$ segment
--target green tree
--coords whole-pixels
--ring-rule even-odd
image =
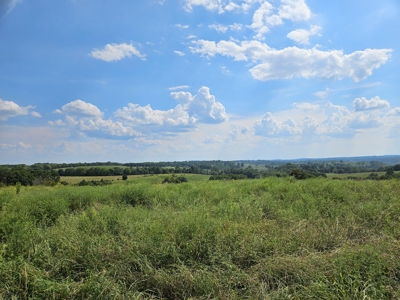
[[[389,167],[387,170],[386,175],[388,177],[392,177],[394,175],[394,171],[393,167]]]

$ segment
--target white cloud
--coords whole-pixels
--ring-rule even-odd
[[[224,11],[222,5],[222,0],[186,0],[186,5],[185,3],[184,9],[189,12],[190,12],[193,10],[193,6],[202,6],[206,9],[212,11],[218,11],[219,13],[223,13]]]
[[[306,112],[313,111],[315,111],[321,108],[320,107],[318,104],[304,103],[293,103],[293,107],[300,109]]]
[[[302,133],[301,127],[295,124],[293,120],[289,118],[281,122],[277,121],[270,112],[267,112],[260,121],[256,122],[254,126],[256,135],[264,136],[268,137],[279,136],[279,137],[297,135]]]
[[[0,121],[5,121],[9,119],[10,118],[18,116],[26,115],[30,113],[34,116],[38,116],[39,114],[35,112],[30,112],[31,109],[35,107],[31,106],[22,107],[20,106],[16,103],[12,101],[8,101],[2,100],[0,98]]]
[[[172,92],[171,95],[174,99],[184,105],[185,110],[194,118],[199,122],[206,123],[217,123],[222,122],[228,120],[228,118],[224,106],[220,102],[216,102],[214,96],[210,94],[210,91],[208,87],[202,87],[195,96],[188,92]]]
[[[110,139],[129,139],[154,133],[165,132],[179,132],[186,131],[196,126],[201,123],[208,123],[212,124],[224,122],[228,119],[224,107],[220,102],[216,102],[214,96],[210,94],[208,87],[202,87],[194,97],[191,93],[182,91],[176,92],[171,92],[171,96],[176,100],[181,103],[172,109],[166,111],[153,109],[150,105],[142,106],[130,103],[126,106],[116,111],[114,115],[117,121],[103,119],[103,113],[95,105],[79,100],[72,101],[54,112],[65,114],[65,120],[48,121],[48,124],[52,126],[62,126],[71,128],[73,134]],[[171,87],[170,90],[189,88],[189,86]]]
[[[208,28],[212,29],[218,31],[216,32],[224,33],[229,30],[235,31],[239,31],[241,30],[243,26],[241,24],[235,23],[231,25],[213,24],[208,26]]]
[[[187,85],[186,85],[180,85],[182,86],[178,86],[167,88],[172,91],[174,90],[185,89],[187,89],[191,87]]]
[[[393,109],[391,110],[390,110],[388,114],[391,115],[393,115],[400,116],[400,107],[397,107]]]
[[[181,29],[188,29],[189,27],[189,25],[176,24],[175,26]]]
[[[185,56],[185,53],[184,53],[180,51],[175,51],[173,52],[179,56]]]
[[[353,101],[353,104],[355,111],[376,110],[388,108],[390,108],[390,105],[388,101],[380,99],[380,98],[381,97],[377,96],[373,98],[369,100],[368,101],[365,97],[357,98]]]
[[[219,13],[228,12],[238,10],[240,10],[246,13],[253,5],[257,3],[261,3],[266,0],[239,0],[235,1],[223,0],[185,0],[185,4],[184,8],[186,11],[191,12],[194,6],[201,6],[210,11],[216,11]]]
[[[351,112],[347,107],[333,104],[329,102],[323,107],[309,103],[294,104],[295,111],[290,111],[277,113],[278,117],[269,112],[265,114],[262,118],[254,124],[255,134],[261,136],[272,138],[284,138],[288,139],[295,138],[313,139],[330,137],[333,138],[350,138],[359,133],[380,128],[385,125],[383,121],[383,115],[379,113],[373,113]],[[311,107],[312,109],[304,111],[304,107]],[[292,116],[288,119],[286,115]],[[299,110],[303,110],[302,114]]]
[[[190,92],[186,92],[180,91],[178,92],[173,92],[170,94],[172,98],[173,98],[178,102],[182,104],[187,104],[191,102],[193,98],[192,94]]]
[[[312,26],[311,25],[310,30],[300,29],[295,30],[290,32],[287,36],[290,39],[300,44],[306,45],[309,44],[309,37],[317,34],[321,29],[321,27],[319,26]]]
[[[54,122],[49,122],[50,125],[65,126],[75,129],[79,133],[81,133],[87,136],[98,138],[117,139],[128,139],[140,136],[138,132],[132,128],[125,126],[120,122],[115,122],[111,120],[103,120],[103,113],[95,105],[79,100],[75,100],[63,106],[60,110],[55,110],[66,115],[65,122],[58,120]]]
[[[121,43],[123,44],[107,44],[102,50],[96,49],[95,49],[91,52],[91,56],[97,59],[99,59],[107,62],[118,61],[126,57],[132,57],[130,56],[134,55],[145,61],[145,55],[141,54],[132,44]]]
[[[173,109],[165,111],[157,110],[153,110],[150,105],[142,106],[135,104],[129,103],[128,106],[118,109],[115,113],[115,117],[122,122],[131,126],[136,126],[134,127],[145,125],[158,126],[161,131],[164,129],[168,131],[174,126],[189,126],[193,124],[195,120],[189,116],[188,112],[180,105],[178,105]]]
[[[224,8],[225,11],[232,11],[240,8],[240,6],[232,2],[229,2]]]
[[[42,117],[38,112],[32,111],[30,114],[35,117],[40,118]]]
[[[202,87],[189,103],[187,107],[188,112],[197,119],[201,122],[206,123],[217,123],[227,121],[228,119],[224,106],[219,102],[215,102],[215,96],[211,95],[208,87]]]
[[[313,94],[316,96],[322,99],[325,99],[329,92],[329,88],[327,88],[323,91],[319,91]]]
[[[22,143],[24,142],[18,142],[17,147],[17,148],[22,149],[28,149],[32,148],[32,146],[28,144]]]
[[[264,1],[260,6],[254,13],[252,23],[249,27],[257,33],[254,38],[258,40],[264,40],[264,35],[269,32],[271,27],[282,25],[284,19],[288,19],[295,22],[304,21],[308,20],[311,16],[311,12],[304,0],[281,0],[281,4],[279,7],[275,7],[270,3],[268,1]]]
[[[196,46],[189,48],[194,53],[213,57],[217,54],[233,57],[237,61],[244,61],[261,62],[250,70],[250,72],[254,78],[262,81],[278,79],[290,79],[294,77],[312,78],[316,77],[330,79],[341,79],[350,77],[357,82],[366,78],[371,75],[374,69],[378,68],[389,60],[391,49],[368,49],[361,51],[356,51],[350,54],[345,54],[340,50],[323,51],[315,48],[309,49],[303,49],[296,47],[288,47],[281,50],[273,49],[266,44],[258,41],[243,41],[239,44],[232,41],[221,41],[217,43],[213,41],[201,40],[191,42]]]
[[[354,114],[350,120],[348,126],[351,128],[356,129],[371,128],[375,128],[379,126],[382,122],[379,116],[372,114],[367,114],[357,113],[359,114]]]
[[[62,112],[68,115],[75,117],[87,119],[85,118],[100,118],[104,115],[103,114],[97,107],[90,103],[88,103],[78,99],[78,100],[73,101],[63,106],[61,110],[56,110],[56,112]]]
[[[311,18],[311,11],[305,2],[305,0],[281,0],[281,5],[279,8],[279,15],[281,18],[288,19],[290,20],[299,22],[300,21],[305,21]]]
[[[8,5],[8,9],[7,13],[10,13],[15,7],[18,3],[22,3],[22,0],[10,0]]]

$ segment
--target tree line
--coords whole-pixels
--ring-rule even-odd
[[[89,163],[63,164],[41,163],[34,164],[30,166],[24,165],[4,165],[0,166],[0,185],[14,185],[19,182],[22,185],[30,185],[45,184],[49,185],[58,183],[61,176],[117,176],[140,175],[175,174],[200,174],[213,176],[212,179],[216,180],[225,179],[262,178],[270,176],[292,176],[304,178],[317,177],[321,176],[326,177],[326,173],[335,173],[339,174],[346,173],[357,173],[366,172],[370,173],[379,172],[387,172],[390,168],[394,171],[400,171],[400,164],[396,164],[392,166],[388,166],[381,162],[377,161],[371,161],[367,162],[359,161],[354,162],[342,161],[321,161],[300,163],[296,163],[281,161],[267,161],[263,160],[253,161],[192,161],[176,162],[142,163],[118,164],[113,162],[99,163]],[[369,179],[376,179],[377,175],[371,175]],[[71,167],[72,164],[77,167]],[[396,177],[395,174],[391,177]]]
[[[15,185],[18,183],[23,186],[34,185],[54,185],[58,183],[60,179],[58,172],[54,170],[35,167],[31,166],[22,165],[12,168],[0,166],[0,185]]]

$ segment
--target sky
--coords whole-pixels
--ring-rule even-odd
[[[204,160],[282,159],[400,154],[400,0],[341,0],[331,1],[309,0],[130,0],[0,0],[0,164],[51,162],[86,162],[107,161],[124,162]]]

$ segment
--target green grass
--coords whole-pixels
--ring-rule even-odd
[[[335,177],[335,178],[339,178],[346,179],[350,176],[351,177],[366,178],[372,173],[370,172],[365,172],[361,173],[345,173],[341,174],[331,173],[327,173],[327,178],[331,179]],[[384,175],[387,173],[385,172],[373,172],[376,173],[380,176]],[[396,174],[400,173],[400,171],[395,171]]]
[[[160,183],[170,174],[164,174],[160,175],[128,175],[128,179],[125,181],[122,180],[122,175],[114,176],[61,176],[59,181],[64,181],[71,184],[75,184],[80,182],[83,180],[90,181],[95,180],[93,181],[98,181],[102,179],[107,180],[113,181],[113,183],[123,183],[135,181],[133,182],[138,183]],[[189,181],[196,182],[203,181],[207,181],[210,177],[209,175],[187,174],[183,174],[183,176],[187,177]]]
[[[14,187],[0,188],[0,299],[108,299],[400,299],[400,181],[339,181],[320,179],[297,181],[292,178],[271,178],[256,180],[209,182],[208,178],[194,175],[186,184],[158,184],[165,176],[151,176],[103,187],[22,187],[18,196]]]

